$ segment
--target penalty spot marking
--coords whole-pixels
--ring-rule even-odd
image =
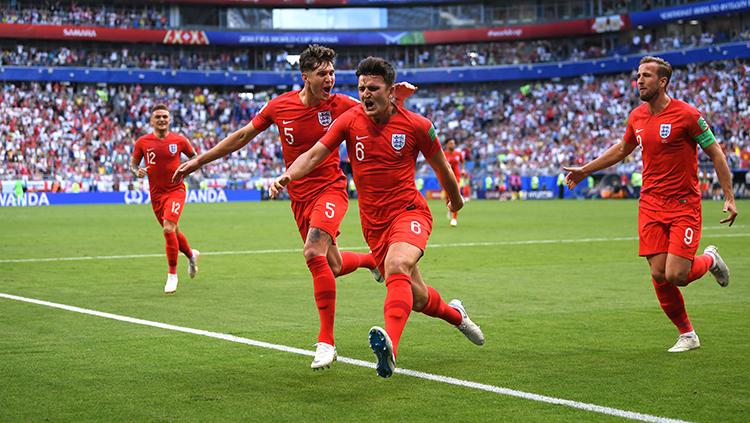
[[[686,423],[685,421],[662,417],[587,403],[580,402],[515,390],[507,388],[407,369],[397,368],[395,373],[432,381],[514,397],[545,403],[559,405],[591,412],[603,414],[640,421],[658,423]],[[62,304],[8,294],[0,293],[1,298],[34,304],[129,323],[213,338],[278,351],[314,357],[315,352],[307,350],[245,338],[227,334],[196,329],[119,315]],[[374,369],[376,364],[361,360],[343,357],[338,357],[338,361],[352,365]]]
[[[589,238],[530,240],[474,242],[439,244],[428,244],[428,248],[448,248],[494,246],[542,245],[543,244],[566,244],[638,240],[638,237],[604,237],[600,238]],[[155,258],[164,258],[164,253],[157,254],[143,254],[121,255],[65,257],[39,258],[7,259],[0,259],[0,264],[7,263],[28,263],[74,261]],[[290,248],[288,249],[271,249],[228,251],[201,251],[201,255],[209,256],[214,255],[252,255],[298,253],[302,252],[302,248]],[[750,233],[716,234],[706,238],[721,238],[750,237]],[[345,247],[346,250],[368,251],[368,247],[358,246],[360,247]],[[706,233],[706,227],[702,232]]]

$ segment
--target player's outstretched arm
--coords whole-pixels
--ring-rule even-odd
[[[228,155],[246,145],[260,133],[250,122],[247,125],[229,135],[218,143],[218,144],[209,150],[181,164],[174,173],[172,180],[176,181],[194,172],[204,165],[209,163],[217,159]]]
[[[283,189],[292,181],[302,178],[316,168],[316,166],[332,153],[322,142],[317,142],[314,146],[296,159],[282,175],[277,178],[269,189],[269,197],[276,198]]]
[[[610,147],[604,154],[581,167],[563,167],[563,169],[569,173],[565,176],[565,181],[569,189],[573,189],[578,183],[592,173],[609,167],[625,159],[635,149],[636,145],[623,141]]]
[[[731,227],[738,214],[736,207],[732,186],[732,176],[724,154],[718,142],[714,142],[703,150],[711,159],[724,194],[725,201],[723,211],[729,215],[720,221],[721,224],[728,222]]]
[[[426,159],[435,172],[441,185],[447,194],[449,200],[446,206],[453,212],[457,212],[462,208],[464,203],[463,198],[460,194],[459,187],[452,170],[442,150],[440,150],[430,158]]]

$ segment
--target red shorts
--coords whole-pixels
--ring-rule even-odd
[[[424,253],[432,228],[432,217],[429,210],[414,210],[407,211],[395,217],[391,224],[384,229],[380,230],[375,230],[363,228],[363,234],[366,241],[371,250],[376,265],[382,274],[385,275],[384,262],[390,245],[399,242],[404,242],[417,247]]]
[[[682,210],[660,211],[639,208],[638,218],[639,234],[639,255],[644,256],[665,253],[676,255],[692,261],[699,246],[701,234],[702,222],[701,207]]]
[[[177,191],[173,191],[157,194],[151,194],[151,203],[153,211],[159,223],[163,225],[165,219],[174,223],[178,223],[180,216],[182,212],[186,197],[186,192],[182,190]]]
[[[306,202],[292,201],[291,206],[302,239],[305,241],[310,228],[315,227],[324,231],[330,235],[335,245],[336,236],[340,235],[339,228],[348,208],[348,197],[346,191],[336,184],[330,187],[324,191],[314,199]]]

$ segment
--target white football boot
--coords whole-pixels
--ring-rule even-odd
[[[696,349],[700,347],[700,342],[697,334],[692,334],[690,335],[680,335],[676,343],[667,351],[673,353],[689,351],[689,350]]]
[[[396,367],[395,360],[392,343],[386,331],[383,328],[375,326],[370,329],[368,337],[371,348],[377,358],[376,369],[377,374],[384,378],[391,377]]]
[[[314,370],[331,367],[329,366],[337,360],[337,356],[336,347],[326,343],[320,342],[316,344],[316,351],[313,362],[311,364],[311,368]]]
[[[452,227],[456,227],[457,225],[457,219],[453,218],[450,221],[450,226]]]
[[[192,256],[189,260],[188,267],[188,273],[190,278],[193,279],[198,272],[198,261],[201,254],[199,250],[192,249]]]
[[[712,245],[708,245],[704,250],[704,254],[707,254],[713,257],[714,264],[709,268],[709,270],[717,282],[721,287],[726,287],[729,283],[730,272],[727,265],[719,254],[717,246]]]
[[[462,315],[462,320],[460,324],[455,327],[460,331],[473,343],[480,346],[484,344],[485,340],[481,328],[470,319],[463,305],[461,300],[454,299],[449,302],[449,306],[457,310]]]
[[[164,287],[164,293],[167,294],[172,294],[176,291],[178,283],[178,278],[176,274],[174,274],[168,273],[168,275],[166,283]]]

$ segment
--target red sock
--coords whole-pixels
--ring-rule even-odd
[[[424,314],[433,317],[439,318],[455,326],[460,325],[462,320],[462,316],[459,311],[450,306],[443,301],[439,293],[432,287],[428,285],[428,299],[427,303],[421,311]]]
[[[361,267],[371,269],[375,267],[374,259],[371,253],[364,254],[349,252],[341,252],[342,262],[341,270],[339,272],[336,276],[342,276],[348,274]]]
[[[178,249],[178,240],[175,232],[163,232],[166,243],[166,252],[169,269],[169,273],[176,274],[177,263]]]
[[[662,309],[667,316],[678,329],[681,334],[694,330],[686,312],[683,298],[678,287],[666,281],[662,282],[658,282],[652,279],[653,284]]]
[[[452,212],[452,217],[453,219],[457,219],[458,213],[456,212]]]
[[[325,256],[318,256],[307,261],[307,265],[311,272],[313,279],[315,299],[319,314],[320,326],[318,341],[334,345],[334,338],[333,334],[336,296],[336,285],[335,278],[331,269]]]
[[[397,355],[398,344],[410,314],[413,304],[413,300],[410,277],[404,274],[393,274],[386,279],[387,292],[384,304],[385,329],[392,341],[394,357]]]
[[[694,258],[690,271],[687,277],[687,281],[688,283],[696,280],[702,277],[708,270],[713,263],[713,258],[707,254],[703,254]]]
[[[186,257],[191,258],[192,258],[192,250],[189,245],[187,239],[182,232],[176,232],[179,245],[179,249]]]

